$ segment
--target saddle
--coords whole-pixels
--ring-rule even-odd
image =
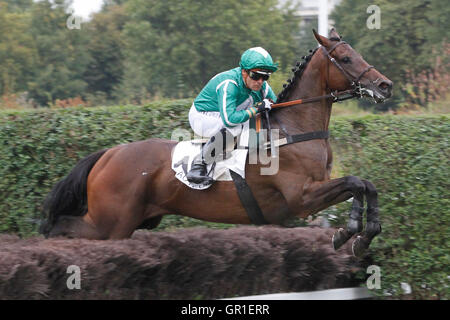
[[[235,149],[227,153],[227,157],[223,160],[207,165],[208,174],[212,174],[213,179],[217,181],[233,181],[230,171],[235,172],[245,180],[245,166],[248,153],[249,137],[249,133],[250,127],[248,121],[244,126],[241,134],[238,139]],[[174,148],[172,156],[172,169],[174,170],[176,178],[189,187],[194,189],[201,190],[208,189],[211,185],[194,184],[187,180],[186,175],[190,170],[193,159],[200,153],[202,145],[206,143],[209,139],[196,139],[198,140],[183,141],[179,142]]]

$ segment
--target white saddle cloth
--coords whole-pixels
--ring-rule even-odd
[[[202,185],[190,183],[185,176],[191,168],[193,159],[200,153],[203,140],[193,140],[191,141],[180,141],[175,147],[172,154],[172,168],[175,172],[176,178],[191,188],[200,190],[209,188],[212,185]],[[215,181],[233,181],[229,171],[230,170],[235,172],[245,179],[245,168],[248,151],[248,149],[243,149],[248,146],[249,127],[248,122],[244,126],[239,141],[239,145],[242,149],[233,150],[230,157],[222,161],[218,161],[215,166],[212,176]],[[207,165],[207,171],[210,172],[212,164]]]

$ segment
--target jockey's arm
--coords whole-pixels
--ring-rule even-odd
[[[264,82],[261,92],[261,96],[259,94],[257,100],[261,100],[258,102],[253,106],[248,109],[254,114],[261,112],[270,110],[273,103],[275,103],[277,98],[270,86],[267,82]]]
[[[249,110],[251,109],[236,111],[237,101],[238,89],[234,81],[226,81],[217,89],[218,105],[221,117],[224,124],[228,127],[232,127],[245,122],[250,118],[255,115],[255,111]]]

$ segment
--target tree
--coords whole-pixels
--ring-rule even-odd
[[[39,58],[33,71],[33,78],[28,84],[30,96],[41,105],[46,105],[52,102],[56,99],[65,99],[83,95],[86,89],[87,85],[83,78],[84,73],[90,60],[86,47],[88,33],[83,28],[80,30],[75,29],[71,30],[67,28],[67,20],[69,16],[66,12],[70,2],[58,1],[52,3],[48,0],[35,3],[32,10],[31,31],[37,50]]]
[[[435,57],[432,52],[432,48],[438,49],[442,46],[445,33],[450,27],[450,10],[446,0],[401,0],[393,2],[386,0],[343,0],[334,10],[332,17],[335,21],[337,30],[356,50],[360,52],[369,63],[374,65],[378,70],[394,81],[394,98],[389,102],[382,105],[377,105],[377,109],[384,110],[397,107],[404,98],[403,85],[407,72],[418,73],[424,69],[431,68]],[[368,29],[366,23],[369,15],[366,10],[371,5],[376,5],[380,8],[381,24],[381,29]]]
[[[131,20],[125,25],[124,32],[126,41],[124,81],[119,92],[129,95],[132,88],[135,96],[145,93],[174,97],[194,96],[214,74],[238,66],[240,55],[250,47],[261,46],[267,49],[283,68],[289,68],[294,61],[295,45],[292,35],[298,30],[297,22],[293,20],[290,12],[279,9],[275,0],[249,0],[244,2],[237,0],[170,0],[164,1],[152,0],[148,1],[131,0],[124,3]]]
[[[33,0],[2,0],[1,2],[5,3],[7,6],[7,10],[10,12],[22,12],[30,8],[31,8],[32,4],[33,4]]]
[[[27,81],[30,80],[32,75],[30,71],[35,63],[37,53],[33,45],[32,38],[28,32],[30,17],[28,13],[16,11],[15,8],[10,7],[8,3],[0,0],[0,95],[27,90]]]
[[[122,34],[122,30],[125,24],[128,20],[123,6],[115,5],[110,5],[104,7],[100,13],[94,15],[92,20],[85,26],[90,36],[87,49],[91,58],[89,65],[84,75],[84,79],[88,85],[87,91],[92,94],[101,93],[105,95],[108,100],[112,99],[113,89],[118,86],[123,76],[124,67],[123,62],[123,56],[124,40]]]

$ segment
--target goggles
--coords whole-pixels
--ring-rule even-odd
[[[251,79],[255,80],[256,81],[260,80],[261,78],[265,81],[267,81],[272,73],[265,71],[254,71],[250,70],[248,73]]]

